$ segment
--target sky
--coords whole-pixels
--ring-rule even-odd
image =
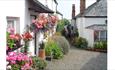
[[[57,0],[58,4],[58,8],[57,6],[58,11],[62,13],[64,18],[71,19],[72,8],[72,4],[76,4],[75,5],[76,16],[79,12],[80,6],[80,0]],[[95,2],[97,1],[95,0],[86,0],[86,8]]]

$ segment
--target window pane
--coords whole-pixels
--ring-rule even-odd
[[[106,31],[101,31],[100,34],[100,40],[105,41],[106,41],[107,37],[106,33],[107,35]]]
[[[12,20],[8,20],[7,23],[7,28],[14,28],[14,21]]]
[[[94,41],[99,41],[99,31],[94,31]]]
[[[20,27],[19,18],[17,17],[7,17],[7,29],[10,28],[14,28],[15,29],[15,33],[20,33]]]

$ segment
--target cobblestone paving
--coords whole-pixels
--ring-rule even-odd
[[[47,64],[46,70],[107,70],[107,53],[92,52],[90,51],[82,50],[74,48],[71,48],[69,53],[68,54],[64,56],[64,58],[59,60],[55,60],[53,59],[52,61],[48,61],[48,66]]]

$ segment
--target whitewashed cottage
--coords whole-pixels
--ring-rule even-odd
[[[87,8],[85,8],[86,0],[80,0],[80,13],[74,18],[75,20],[74,22],[76,23],[76,27],[77,27],[79,32],[79,36],[87,39],[89,44],[88,46],[91,47],[93,47],[94,42],[102,40],[107,40],[107,0],[98,0]]]
[[[49,13],[53,14],[54,13],[53,9],[49,9],[49,8],[45,6],[45,3],[44,5],[40,2],[38,2],[43,0],[38,0],[40,1],[36,0],[0,0],[0,7],[1,11],[0,16],[0,23],[4,24],[5,25],[5,29],[3,30],[6,30],[8,26],[10,26],[15,28],[15,33],[23,34],[26,29],[27,31],[27,28],[25,27],[30,26],[31,22],[32,24],[32,19],[36,18],[36,16],[40,13]],[[39,31],[38,35],[34,35],[34,32],[33,35],[35,38],[30,42],[29,51],[29,53],[30,51],[32,55],[39,55],[37,54],[38,52],[38,47],[39,49],[38,41],[39,43],[42,39],[43,41],[43,34],[40,32]],[[57,4],[56,1],[52,0],[54,3],[52,4]],[[5,31],[4,33],[6,33]]]

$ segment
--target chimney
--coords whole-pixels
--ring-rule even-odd
[[[72,4],[72,20],[75,16],[75,4]]]
[[[80,0],[80,14],[83,14],[85,10],[86,6],[85,5],[85,0]]]

